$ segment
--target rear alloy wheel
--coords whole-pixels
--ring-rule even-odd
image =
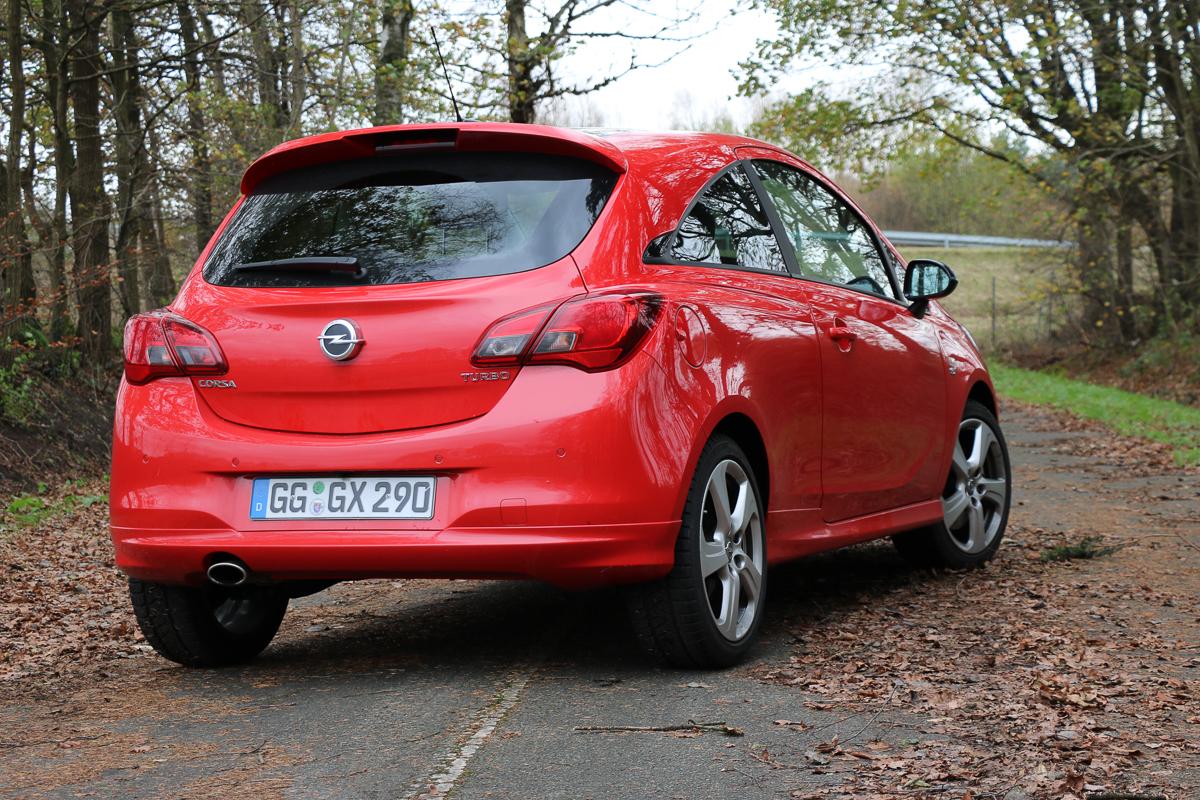
[[[275,587],[257,586],[220,587],[213,585],[194,587],[159,584],[130,579],[130,594],[137,621],[147,641],[163,657],[188,667],[216,667],[248,662],[268,646],[280,626],[288,605],[288,595]]]
[[[766,570],[764,516],[755,477],[743,452],[731,439],[718,435],[705,446],[690,488],[677,545],[675,569],[663,580],[631,589],[629,605],[636,632],[647,651],[675,666],[697,668],[725,667],[741,661],[757,634],[765,604]]]
[[[979,565],[992,558],[999,546],[1006,526],[1011,500],[1011,469],[1005,440],[996,417],[982,404],[970,400],[960,424],[950,470],[942,497],[943,521],[926,528],[897,535],[892,539],[902,554],[920,564],[961,568]]]

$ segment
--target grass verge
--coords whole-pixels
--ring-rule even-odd
[[[1119,389],[1096,385],[1043,372],[1027,370],[997,363],[990,366],[990,371],[999,393],[1016,401],[1059,408],[1081,417],[1103,423],[1118,433],[1164,443],[1173,446],[1176,461],[1183,465],[1200,464],[1200,409]]]

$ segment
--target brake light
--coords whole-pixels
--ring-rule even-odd
[[[631,294],[608,294],[585,297],[565,303],[559,308],[546,326],[527,360],[529,364],[565,364],[589,371],[598,371],[613,368],[624,362],[637,348],[656,323],[664,303],[660,296],[648,293]]]
[[[129,383],[140,385],[160,377],[177,376],[208,376],[224,374],[227,370],[225,358],[213,335],[199,326],[181,317],[162,310],[132,316],[126,324],[124,334],[125,376]]]
[[[506,366],[548,364],[564,364],[588,371],[599,371],[619,366],[635,351],[658,320],[664,303],[663,298],[651,293],[614,293],[581,297],[559,305],[548,323],[543,323],[551,307],[539,307],[504,318],[493,325],[483,337],[471,360],[477,366]]]
[[[477,346],[471,359],[473,364],[484,367],[515,366],[521,364],[533,338],[542,327],[547,317],[555,307],[552,305],[546,305],[512,314],[495,322],[484,335]]]

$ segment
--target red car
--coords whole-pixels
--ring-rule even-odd
[[[112,537],[142,631],[161,655],[188,666],[222,665],[251,659],[269,644],[291,599],[347,579],[439,576],[537,579],[572,588],[626,583],[634,628],[648,649],[674,665],[707,667],[733,664],[748,651],[763,620],[769,564],[888,535],[904,553],[925,562],[963,568],[991,559],[1000,543],[1009,511],[1010,467],[989,375],[969,334],[934,302],[957,285],[951,270],[936,261],[904,261],[872,222],[829,179],[779,147],[736,136],[577,131],[525,125],[468,123],[387,127],[322,135],[282,144],[252,164],[242,180],[242,194],[168,308],[135,317],[125,327],[125,376],[117,400],[111,488]]]

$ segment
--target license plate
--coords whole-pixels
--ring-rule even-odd
[[[249,517],[253,520],[360,519],[431,519],[434,514],[436,480],[432,477],[392,476],[350,477],[333,477],[285,478],[254,478]]]

